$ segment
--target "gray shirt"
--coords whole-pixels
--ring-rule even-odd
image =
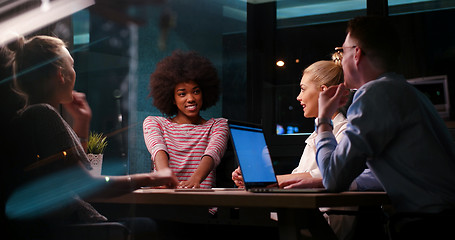
[[[7,206],[10,216],[55,220],[64,223],[84,223],[106,221],[105,217],[101,215],[89,204],[80,199],[79,195],[92,191],[90,187],[91,179],[80,166],[79,161],[86,167],[90,167],[86,154],[80,143],[77,135],[67,123],[53,107],[47,104],[35,104],[27,107],[20,112],[15,124],[19,148],[13,169],[10,170],[14,174],[12,183],[15,189]]]

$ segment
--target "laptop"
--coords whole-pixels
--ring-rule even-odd
[[[241,169],[246,190],[253,192],[264,193],[272,192],[303,193],[325,192],[327,190],[323,188],[287,189],[281,189],[279,188],[271,157],[268,148],[264,134],[261,126],[249,123],[233,121],[229,120],[228,123],[230,132],[230,136],[234,151],[234,155]]]

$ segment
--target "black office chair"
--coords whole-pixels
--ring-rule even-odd
[[[351,239],[356,240],[361,240],[365,239],[374,240],[387,240],[389,239],[387,227],[388,217],[386,213],[383,210],[381,206],[359,206],[358,210],[351,211],[347,210],[336,210],[332,209],[324,213],[331,215],[341,215],[356,216],[355,230]]]
[[[446,239],[453,235],[453,228],[455,225],[455,210],[438,213],[416,213],[412,212],[402,213],[396,213],[390,217],[389,227],[390,239],[394,240],[399,239]]]
[[[356,212],[357,220],[356,227],[353,238],[354,240],[358,239],[359,240],[366,238],[372,240],[385,240],[389,239],[388,232],[387,228],[388,216],[384,211],[381,206],[360,206],[357,213]]]
[[[232,188],[236,186],[232,180],[232,172],[237,168],[238,164],[235,159],[234,150],[232,144],[231,139],[229,139],[227,144],[227,148],[225,153],[216,169],[216,187],[221,188]]]
[[[80,224],[74,224],[63,228],[63,231],[59,232],[56,239],[77,240],[83,239],[86,240],[127,240],[131,239],[130,231],[125,225],[117,222],[104,222],[102,223]]]
[[[71,240],[128,240],[132,239],[130,231],[124,224],[117,222],[90,223],[86,224],[79,224],[61,225],[57,223],[53,226],[51,226],[47,223],[39,221],[7,221],[3,227],[5,227],[5,236],[11,236],[11,239],[26,240],[58,240],[62,239]]]

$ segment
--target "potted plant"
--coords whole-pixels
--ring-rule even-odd
[[[104,151],[107,145],[106,136],[103,135],[105,134],[100,133],[90,132],[87,144],[87,154],[90,164],[92,168],[91,172],[96,175],[101,175],[103,156]]]

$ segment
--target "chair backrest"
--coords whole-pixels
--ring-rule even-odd
[[[238,167],[238,163],[235,160],[234,152],[231,140],[229,138],[227,148],[225,153],[216,169],[216,187],[221,188],[231,188],[236,186],[232,180],[232,172]]]
[[[448,129],[454,141],[455,141],[455,128],[450,128]]]

